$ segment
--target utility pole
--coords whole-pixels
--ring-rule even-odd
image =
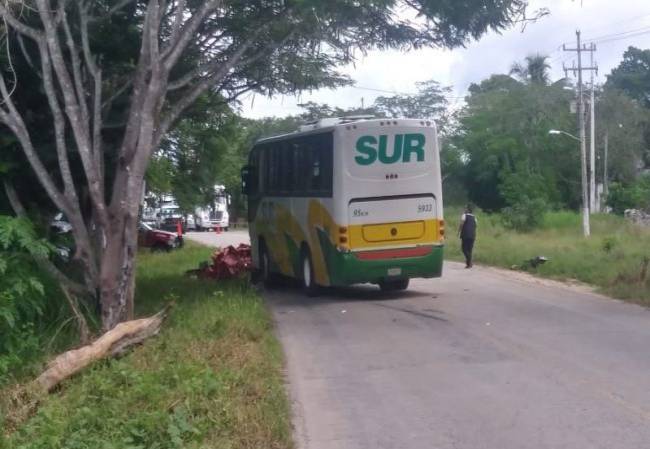
[[[590,44],[590,63],[591,67],[596,67],[595,70],[590,70],[591,78],[590,112],[590,178],[590,213],[599,212],[599,205],[596,199],[596,174],[595,164],[596,166],[595,157],[595,96],[594,73],[598,70],[594,63],[594,53],[596,49],[595,44]]]
[[[603,196],[605,197],[605,201],[607,201],[607,195],[609,192],[609,184],[607,181],[607,152],[609,145],[609,131],[605,130],[605,160],[603,163]]]
[[[577,45],[575,49],[566,48],[563,44],[563,51],[573,51],[577,53],[578,66],[576,67],[574,62],[572,68],[563,67],[567,77],[570,70],[577,76],[578,80],[578,109],[579,135],[581,156],[582,200],[582,209],[583,233],[585,237],[590,237],[590,231],[589,203],[588,184],[586,146],[585,113],[585,109],[583,91],[583,83],[582,72],[585,70],[595,70],[595,67],[582,67],[582,53],[586,51],[593,51],[592,47],[588,48],[583,44],[581,44],[581,35],[580,30],[576,31],[577,41]]]

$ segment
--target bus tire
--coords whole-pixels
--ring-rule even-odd
[[[270,261],[266,247],[263,241],[260,242],[259,255],[259,279],[263,284],[266,288],[270,288],[274,286],[274,282],[273,275],[270,270]]]
[[[306,247],[302,249],[301,264],[301,268],[300,279],[303,290],[307,296],[312,297],[317,296],[320,292],[319,286],[317,285],[314,277],[314,273],[312,259],[309,251]]]
[[[391,280],[388,281],[384,280],[379,282],[379,286],[381,291],[388,292],[403,291],[407,289],[409,285],[409,278],[405,279]]]

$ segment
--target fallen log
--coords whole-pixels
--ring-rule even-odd
[[[58,356],[48,364],[47,368],[33,383],[43,392],[49,392],[64,380],[77,373],[94,362],[104,358],[118,356],[130,347],[138,344],[159,333],[162,324],[172,306],[170,303],[165,309],[150,317],[121,323],[111,330],[105,333],[91,344],[80,348],[68,351]]]

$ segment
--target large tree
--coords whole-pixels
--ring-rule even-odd
[[[549,72],[551,67],[548,61],[548,56],[537,54],[526,56],[524,63],[516,62],[511,66],[510,74],[515,76],[525,83],[533,83],[541,85],[545,85],[549,84],[550,78]]]
[[[576,207],[579,200],[579,186],[576,181],[579,165],[579,153],[574,141],[569,139],[557,139],[547,133],[551,129],[571,129],[575,121],[569,111],[570,92],[563,89],[561,84],[545,85],[536,83],[524,84],[504,75],[495,75],[481,83],[470,87],[467,105],[461,113],[460,122],[456,135],[452,142],[455,147],[464,153],[467,163],[465,169],[465,183],[471,200],[486,210],[499,210],[525,200],[537,199],[549,204],[564,207]]]
[[[631,98],[622,91],[607,86],[599,95],[596,111],[597,115],[596,122],[600,142],[607,140],[608,147],[607,166],[608,180],[616,181],[626,184],[630,183],[636,179],[644,165],[650,162],[650,150],[644,135],[650,126],[650,111],[642,106],[640,102]]]
[[[622,62],[607,76],[606,87],[618,89],[624,92],[629,96],[639,101],[646,107],[650,107],[650,49],[644,50],[630,46],[624,53]]]
[[[406,49],[427,46],[455,47],[482,35],[486,30],[506,27],[525,17],[526,0],[460,0],[452,2],[437,0],[257,0],[100,0],[96,1],[38,0],[0,2],[0,11],[13,52],[27,55],[23,58],[37,76],[39,85],[8,75],[5,69],[0,78],[0,121],[13,133],[33,172],[52,203],[66,214],[72,225],[77,257],[83,267],[86,291],[99,297],[103,329],[110,329],[133,314],[136,226],[145,172],[151,156],[186,110],[209,90],[230,102],[245,92],[255,91],[268,94],[339,85],[348,80],[337,73],[337,66],[352,61],[356,52],[380,47]],[[47,116],[54,140],[49,158],[57,163],[56,173],[49,169],[37,144],[43,126],[35,127],[24,104],[15,100],[19,89],[42,89],[42,109]],[[129,38],[119,50],[126,53],[120,64],[110,64],[104,53],[117,41],[123,41]],[[72,159],[78,160],[81,176],[76,176]],[[120,124],[107,123],[107,117],[121,118]],[[115,29],[115,23],[125,23],[124,29]]]
[[[445,130],[447,123],[448,102],[447,97],[451,91],[451,87],[444,87],[434,80],[423,81],[416,83],[417,92],[411,95],[398,94],[393,96],[387,97],[383,96],[376,99],[374,103],[373,108],[382,114],[388,117],[417,118],[434,119],[439,129]]]

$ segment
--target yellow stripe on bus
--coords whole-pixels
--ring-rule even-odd
[[[336,242],[338,226],[322,203],[316,200],[312,200],[309,204],[308,221],[308,227],[310,235],[310,246],[315,280],[319,285],[328,286],[330,285],[329,275],[324,255],[322,251],[318,234],[318,229],[322,229],[326,233],[333,244]]]

